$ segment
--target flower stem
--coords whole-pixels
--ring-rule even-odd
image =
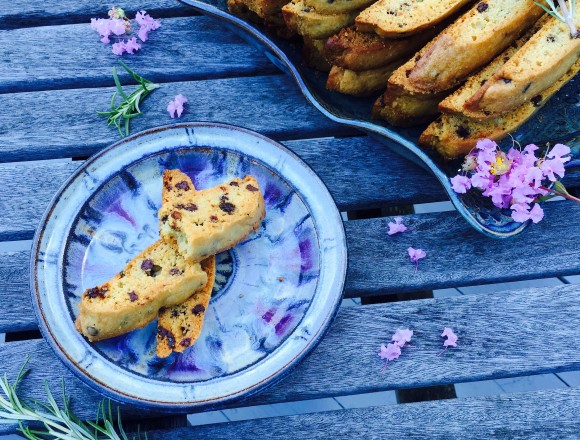
[[[565,19],[565,23],[569,26],[572,38],[576,38],[577,34],[578,36],[578,31],[575,25],[574,18],[575,18],[573,15],[571,10],[569,10],[565,0],[558,0],[558,2],[562,11],[562,15]]]
[[[539,189],[543,190],[548,192],[562,197],[566,199],[580,203],[580,199],[573,196],[572,195],[563,193],[543,186],[540,186]]]

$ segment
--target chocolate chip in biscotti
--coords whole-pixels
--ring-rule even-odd
[[[101,298],[105,298],[105,293],[109,290],[105,287],[93,287],[95,288],[88,289],[86,292],[86,296],[89,298],[93,299],[98,297]]]
[[[191,344],[191,338],[185,338],[180,341],[180,345],[183,347],[189,347]]]
[[[537,95],[530,100],[534,107],[539,107],[542,101],[542,97],[541,95]]]
[[[238,182],[234,181],[233,181],[228,184],[231,186],[239,187],[239,186]]]
[[[210,221],[213,223],[217,223],[218,221],[218,217],[214,215],[210,216]]]
[[[182,190],[187,191],[190,189],[189,184],[185,181],[181,181],[175,185],[175,187]]]
[[[223,211],[229,214],[232,214],[235,210],[235,205],[222,199],[221,203],[219,204],[219,208]]]
[[[162,327],[158,327],[158,335],[162,340],[167,338],[167,342],[169,346],[173,349],[175,346],[175,339],[173,334],[168,330]]]
[[[197,304],[196,306],[192,308],[192,312],[194,315],[198,315],[206,311],[205,307],[201,304]]]
[[[179,275],[181,275],[185,272],[184,271],[177,268],[178,267],[174,267],[170,269],[169,273],[174,276]]]
[[[168,219],[168,216],[166,215],[162,217],[161,221],[164,223],[166,223]]]
[[[197,210],[198,208],[196,204],[192,203],[190,203],[183,208],[186,210],[192,212]]]
[[[259,191],[257,190],[259,189],[254,186],[250,184],[249,183],[246,187],[250,192],[254,192]]]
[[[152,270],[153,270],[154,264],[152,260],[150,259],[145,259],[141,264],[141,268],[142,270],[150,275]]]
[[[481,13],[485,12],[488,8],[489,7],[487,3],[484,2],[480,2],[477,6],[477,11]]]

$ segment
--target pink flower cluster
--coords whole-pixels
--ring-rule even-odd
[[[390,236],[400,233],[406,232],[408,229],[402,222],[402,217],[395,217],[394,222],[389,222],[388,225],[389,229],[388,234]],[[415,249],[412,247],[408,247],[407,251],[410,258],[411,262],[415,263],[416,267],[415,272],[417,272],[418,268],[418,261],[426,257],[426,252],[421,249]]]
[[[170,101],[167,107],[167,111],[168,111],[171,118],[175,118],[176,113],[178,118],[181,117],[182,113],[184,110],[184,104],[188,102],[187,98],[182,95],[183,94],[179,94],[174,97],[174,100]]]
[[[98,18],[91,18],[90,26],[101,36],[101,41],[105,44],[111,43],[111,36],[115,41],[112,45],[112,52],[116,55],[120,56],[126,53],[133,54],[142,47],[137,38],[143,42],[147,41],[149,32],[157,29],[161,26],[160,20],[156,20],[149,16],[145,11],[141,11],[136,14],[135,20],[139,26],[136,37],[130,37],[132,30],[131,21],[126,17],[125,13],[122,9],[113,7],[108,14],[110,18],[106,19]],[[124,39],[120,36],[125,36],[128,38]]]
[[[398,358],[401,354],[401,348],[405,347],[411,339],[413,335],[413,331],[408,329],[397,329],[395,333],[391,339],[393,341],[385,346],[385,344],[381,344],[380,351],[378,355],[381,359],[385,360],[385,368],[389,361],[392,361]]]
[[[455,192],[463,194],[472,187],[480,189],[485,197],[490,197],[494,205],[500,208],[511,208],[513,221],[522,222],[530,220],[536,223],[542,220],[544,213],[542,209],[538,204],[534,204],[538,197],[544,196],[548,193],[542,185],[543,181],[555,182],[565,174],[564,163],[570,160],[570,148],[561,144],[556,144],[545,156],[540,158],[536,157],[537,146],[532,144],[527,146],[522,150],[512,148],[506,153],[502,152],[494,141],[487,139],[478,142],[475,149],[467,156],[462,169],[467,174],[461,174],[452,178],[451,183]]]

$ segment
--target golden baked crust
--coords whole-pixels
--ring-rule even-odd
[[[489,62],[498,54],[507,48],[521,33],[534,24],[544,11],[531,0],[487,0],[478,4],[448,27],[419,52],[410,62],[401,67],[400,77],[405,76],[405,89],[419,93],[432,93],[445,91],[456,87],[472,73]]]
[[[321,39],[326,38],[336,33],[341,29],[354,23],[355,18],[359,12],[358,10],[344,12],[336,14],[326,15],[320,13],[314,8],[310,6],[306,6],[302,0],[295,0],[285,5],[282,9],[282,13],[288,27],[299,35],[313,39]]]
[[[307,7],[312,7],[319,13],[328,15],[342,13],[357,10],[359,11],[374,3],[377,0],[302,0]]]
[[[439,109],[442,113],[457,114],[462,115],[470,119],[479,120],[489,119],[495,116],[491,112],[465,109],[465,103],[484,85],[492,78],[494,74],[502,68],[518,51],[548,20],[549,16],[547,15],[543,17],[521,37],[491,62],[475,74],[470,76],[465,83],[456,91],[442,101],[439,105]]]
[[[364,32],[374,32],[380,36],[390,38],[402,38],[419,33],[434,26],[460,11],[463,6],[471,2],[472,0],[380,0],[360,13],[355,22],[358,30]]]
[[[446,94],[415,94],[400,92],[389,87],[375,102],[372,111],[372,117],[375,119],[381,119],[386,121],[392,125],[399,127],[408,127],[428,123],[434,120],[437,116],[439,112],[438,107],[439,102],[445,98]]]
[[[168,356],[173,352],[182,352],[195,343],[201,333],[205,315],[211,296],[215,280],[215,257],[213,256],[206,259],[201,262],[201,267],[207,276],[207,282],[202,288],[198,290],[185,301],[179,304],[173,306],[160,309],[158,315],[157,347],[156,351],[158,357],[163,358]]]
[[[414,37],[396,40],[383,38],[373,33],[366,33],[358,31],[353,25],[342,30],[327,39],[324,49],[324,55],[331,64],[355,71],[362,71],[382,67],[413,53],[429,41],[439,29],[434,28],[426,31]]]
[[[336,66],[332,66],[326,85],[327,89],[346,94],[359,97],[367,96],[375,94],[384,88],[388,78],[392,73],[402,62],[396,61],[390,65],[363,71],[355,71]]]
[[[485,111],[496,115],[513,110],[543,91],[564,75],[580,56],[580,38],[572,37],[566,24],[555,18],[551,17],[545,25],[492,76],[466,103],[466,108],[473,111]],[[576,11],[576,25],[580,27],[580,12]]]
[[[443,114],[441,119],[431,124],[420,137],[419,141],[420,145],[436,149],[444,157],[450,159],[463,156],[474,148],[478,140],[486,138],[497,141],[503,138],[526,122],[533,115],[562,87],[580,71],[580,60],[578,60],[566,74],[540,95],[511,112],[500,115],[494,118],[482,121],[475,121],[460,115]]]
[[[170,239],[163,239],[150,246],[130,261],[120,273],[102,285],[86,290],[82,296],[76,326],[83,335],[92,342],[120,335],[144,326],[155,319],[160,308],[180,303],[187,299],[191,294],[207,283],[207,276],[199,264],[191,264],[178,253],[176,243]]]
[[[264,201],[257,180],[251,176],[246,176],[243,180],[238,178],[209,189],[198,191],[191,187],[186,180],[169,182],[170,185],[189,189],[181,196],[171,197],[168,203],[164,204],[159,211],[161,237],[168,239],[174,239],[177,243],[179,252],[193,263],[198,262],[210,256],[231,248],[259,228],[261,222],[265,215]]]

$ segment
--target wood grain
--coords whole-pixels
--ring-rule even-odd
[[[530,289],[479,296],[464,296],[434,300],[423,300],[345,308],[341,309],[329,332],[311,354],[285,379],[256,397],[235,403],[235,407],[387,390],[418,387],[580,369],[580,304],[578,300],[580,285],[569,285],[555,288]],[[16,372],[23,362],[25,353],[30,353],[31,373],[20,388],[24,396],[39,399],[43,396],[42,382],[46,379],[55,390],[62,376],[66,378],[67,388],[81,417],[91,416],[99,397],[81,384],[56,358],[44,340],[0,344],[0,371]],[[404,348],[402,356],[382,371],[383,364],[377,355],[381,343],[386,343],[396,328],[414,329],[413,348]],[[458,336],[458,347],[450,349],[441,356],[436,356],[444,344],[440,334],[445,326],[451,326]],[[546,341],[558,341],[558,348],[546,354]]]
[[[154,82],[169,82],[238,76],[250,76],[264,74],[280,74],[279,70],[259,51],[236,36],[215,19],[203,16],[194,17],[165,19],[161,28],[149,34],[149,39],[136,54],[119,57],[112,53],[111,46],[101,43],[98,35],[87,23],[74,25],[50,26],[0,31],[0,45],[3,61],[0,65],[0,93],[7,93],[74,88],[74,89],[113,86],[112,67],[117,66],[123,78],[130,78],[118,64],[121,59],[142,76]]]
[[[345,296],[350,297],[367,296],[443,288],[561,276],[577,274],[580,260],[580,248],[568,244],[580,241],[580,205],[564,202],[553,202],[546,205],[546,219],[515,240],[497,240],[486,238],[476,232],[456,213],[452,212],[406,216],[404,222],[412,231],[391,237],[386,234],[388,218],[352,221],[346,223],[347,243],[349,255]],[[29,290],[27,277],[29,252],[0,253],[0,292],[5,300],[0,302],[0,331],[9,331],[16,321],[19,329],[32,329],[36,325],[27,300]],[[417,273],[407,254],[408,246],[425,249],[428,257],[420,261]]]
[[[196,121],[222,122],[245,127],[277,139],[294,139],[351,134],[355,132],[332,122],[308,104],[290,78],[283,75],[168,83],[148,97],[141,107],[144,114],[132,120],[132,133],[149,128],[174,123],[166,111],[167,103],[179,92],[190,100],[179,122]],[[110,101],[114,88],[100,88],[22,93],[0,95],[0,108],[4,109],[0,123],[0,162],[6,162],[75,157],[88,157],[108,145],[121,139],[115,127],[108,127],[104,117],[97,115],[97,111],[110,109]]]
[[[522,440],[577,439],[580,428],[577,415],[580,408],[580,388],[534,392],[479,398],[461,399],[339,411],[253,420],[148,433],[151,440],[177,440],[195,438],[205,438],[229,440],[233,438],[241,440],[294,438],[299,439],[325,438],[348,439],[354,438],[367,439],[417,439],[448,440],[469,438]]]
[[[381,206],[396,206],[408,204],[444,200],[445,195],[440,185],[423,169],[402,158],[370,138],[362,138],[334,139],[328,138],[285,142],[286,146],[299,155],[316,170],[332,194],[340,210],[365,209]],[[0,188],[4,189],[0,194],[0,240],[18,240],[31,238],[42,214],[60,186],[82,162],[63,162],[47,161],[40,163],[32,163],[25,162],[6,164],[0,164]],[[347,160],[358,165],[354,167],[348,165]],[[13,204],[14,199],[18,199],[21,203]],[[348,150],[348,157],[344,154]]]

